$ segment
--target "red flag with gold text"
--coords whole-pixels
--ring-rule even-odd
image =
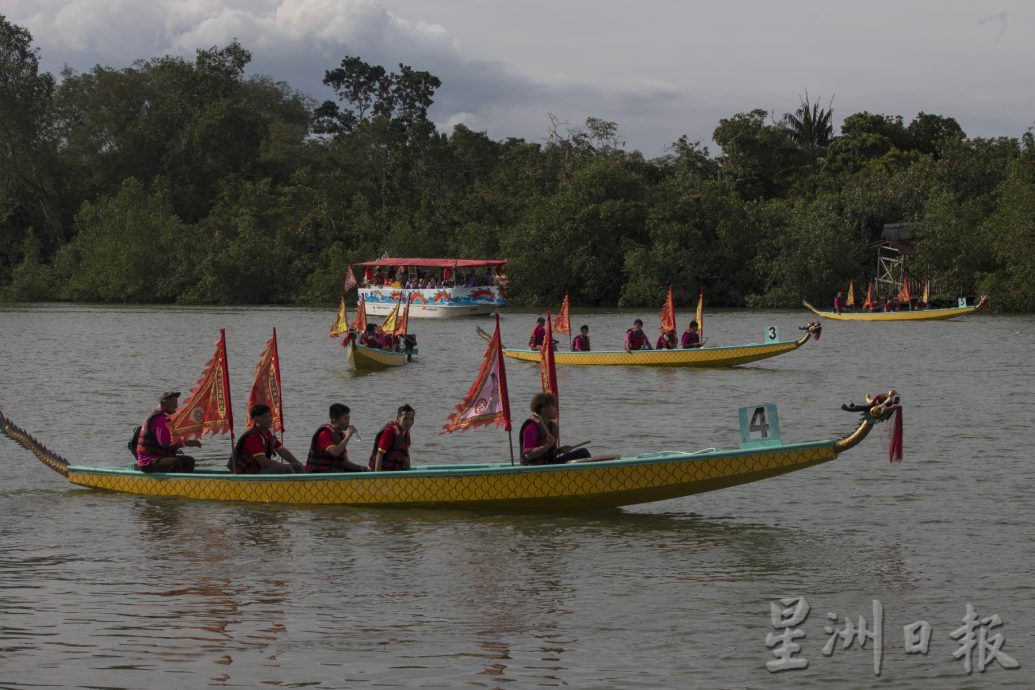
[[[348,333],[348,319],[346,311],[345,292],[343,289],[337,312],[336,318],[329,330],[329,337],[334,338]]]
[[[248,403],[249,412],[254,404],[265,404],[269,406],[273,414],[273,422],[272,429],[283,434],[284,430],[282,394],[278,347],[275,327],[272,338],[267,341],[265,349],[256,367]],[[251,423],[250,411],[247,423]]]
[[[552,334],[551,321],[549,311],[547,317],[546,333],[540,353],[539,367],[543,392],[553,394],[558,400],[558,419],[559,417],[559,396],[555,363],[555,349]]]
[[[674,305],[672,289],[670,285],[668,295],[664,305],[659,315],[660,319],[660,329],[663,334],[672,331],[676,331],[676,326]]]
[[[353,288],[357,286],[358,283],[356,279],[352,270],[351,266],[348,267],[344,281],[343,288],[343,292],[347,292]]]
[[[908,276],[903,272],[903,277],[902,286],[898,295],[898,302],[909,302],[911,301],[908,283]]]
[[[569,297],[567,291],[560,310],[552,325],[553,330],[559,333],[570,334],[571,330],[570,326],[569,303]]]
[[[213,358],[208,362],[201,377],[195,384],[184,403],[170,418],[169,425],[170,433],[174,442],[180,442],[210,434],[233,433],[233,422],[224,329],[220,329],[220,335]]]
[[[483,357],[483,362],[477,377],[462,402],[455,407],[456,412],[452,414],[440,434],[467,430],[475,427],[488,425],[503,426],[506,431],[511,431],[511,421],[505,371],[499,325],[499,315],[496,314],[496,328]]]

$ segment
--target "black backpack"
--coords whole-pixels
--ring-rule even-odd
[[[136,426],[133,430],[130,441],[128,442],[127,447],[134,458],[137,458],[137,447],[139,438],[142,428],[141,426]]]

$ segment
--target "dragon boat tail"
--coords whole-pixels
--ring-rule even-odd
[[[666,451],[546,466],[512,466],[505,463],[419,466],[407,472],[268,475],[233,475],[224,470],[188,473],[146,474],[134,469],[77,466],[56,454],[0,413],[0,430],[72,483],[89,488],[134,494],[215,500],[294,504],[330,504],[365,507],[404,507],[515,511],[552,511],[571,512],[606,509],[681,497],[766,479],[827,462],[862,442],[875,424],[890,419],[900,408],[899,397],[893,391],[867,399],[867,405],[845,405],[843,409],[862,414],[856,429],[843,438],[784,444],[778,440],[746,440],[739,449],[686,452]],[[752,428],[768,429],[769,424],[753,418]],[[741,414],[742,437],[747,427]],[[766,408],[760,407],[752,408],[756,415]]]

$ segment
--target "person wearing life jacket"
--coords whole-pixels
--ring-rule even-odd
[[[305,470],[310,473],[329,472],[352,472],[365,471],[369,468],[354,463],[349,460],[347,445],[349,441],[357,432],[356,428],[350,424],[350,408],[344,404],[336,403],[330,406],[329,411],[330,423],[321,425],[313,435],[309,448]]]
[[[296,458],[272,433],[273,415],[269,406],[258,402],[249,409],[251,422],[246,431],[237,440],[228,468],[235,474],[279,474],[301,472],[305,469]],[[272,458],[275,453],[288,462],[281,462]]]
[[[582,459],[592,457],[587,447],[573,450],[570,446],[558,446],[559,428],[557,422],[558,407],[556,397],[549,393],[538,393],[533,396],[530,406],[532,414],[522,425],[519,432],[521,444],[521,465],[562,464],[572,460]]]
[[[375,436],[374,445],[369,461],[369,468],[375,471],[404,471],[410,469],[410,461],[409,450],[411,442],[410,431],[415,421],[415,411],[410,405],[404,404],[398,408],[396,420],[386,424]]]
[[[655,349],[659,350],[666,349],[675,349],[677,341],[675,331],[673,330],[668,330],[660,334],[655,346]]]
[[[574,338],[572,342],[572,351],[581,352],[587,352],[591,351],[588,325],[581,325],[579,335]]]
[[[182,442],[172,442],[169,426],[169,416],[175,412],[178,407],[179,391],[167,391],[162,394],[159,400],[159,408],[151,411],[140,428],[135,451],[137,469],[147,473],[164,472],[193,472],[195,465],[195,459],[178,453],[183,446],[200,447],[201,443],[196,439],[188,439]]]
[[[373,349],[383,349],[383,342],[377,331],[377,325],[370,323],[366,325],[366,329],[359,339],[358,343],[363,346]]]
[[[529,342],[529,349],[534,350],[541,350],[546,335],[545,324],[546,322],[544,317],[538,317],[535,325],[530,333]]]
[[[681,347],[684,349],[701,348],[701,342],[698,330],[698,322],[694,319],[688,326],[687,330],[682,334],[681,341]]]
[[[640,350],[648,350],[652,349],[648,338],[642,329],[643,323],[641,319],[636,319],[633,323],[632,328],[628,329],[625,341],[625,351],[628,352]]]

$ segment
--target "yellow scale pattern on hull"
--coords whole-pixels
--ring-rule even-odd
[[[342,478],[306,478],[295,475],[226,479],[181,475],[147,475],[129,472],[106,472],[71,466],[67,478],[77,485],[105,490],[146,495],[274,503],[453,508],[534,509],[600,509],[673,498],[728,487],[790,472],[834,459],[837,455],[832,442],[818,445],[790,446],[759,450],[724,452],[716,457],[675,454],[671,458],[639,461],[616,461],[498,471],[420,471],[390,475],[357,474]]]
[[[732,366],[760,360],[796,350],[800,346],[798,342],[789,341],[780,343],[680,350],[620,351],[606,351],[583,353],[555,352],[555,362],[559,365],[647,365],[654,366],[707,367]],[[539,351],[504,349],[505,356],[522,361],[538,362],[541,357]]]
[[[925,321],[949,319],[973,313],[978,310],[978,306],[955,308],[920,310],[888,312],[844,312],[840,314],[830,311],[819,311],[809,303],[805,302],[806,307],[819,316],[833,320],[846,321]]]

